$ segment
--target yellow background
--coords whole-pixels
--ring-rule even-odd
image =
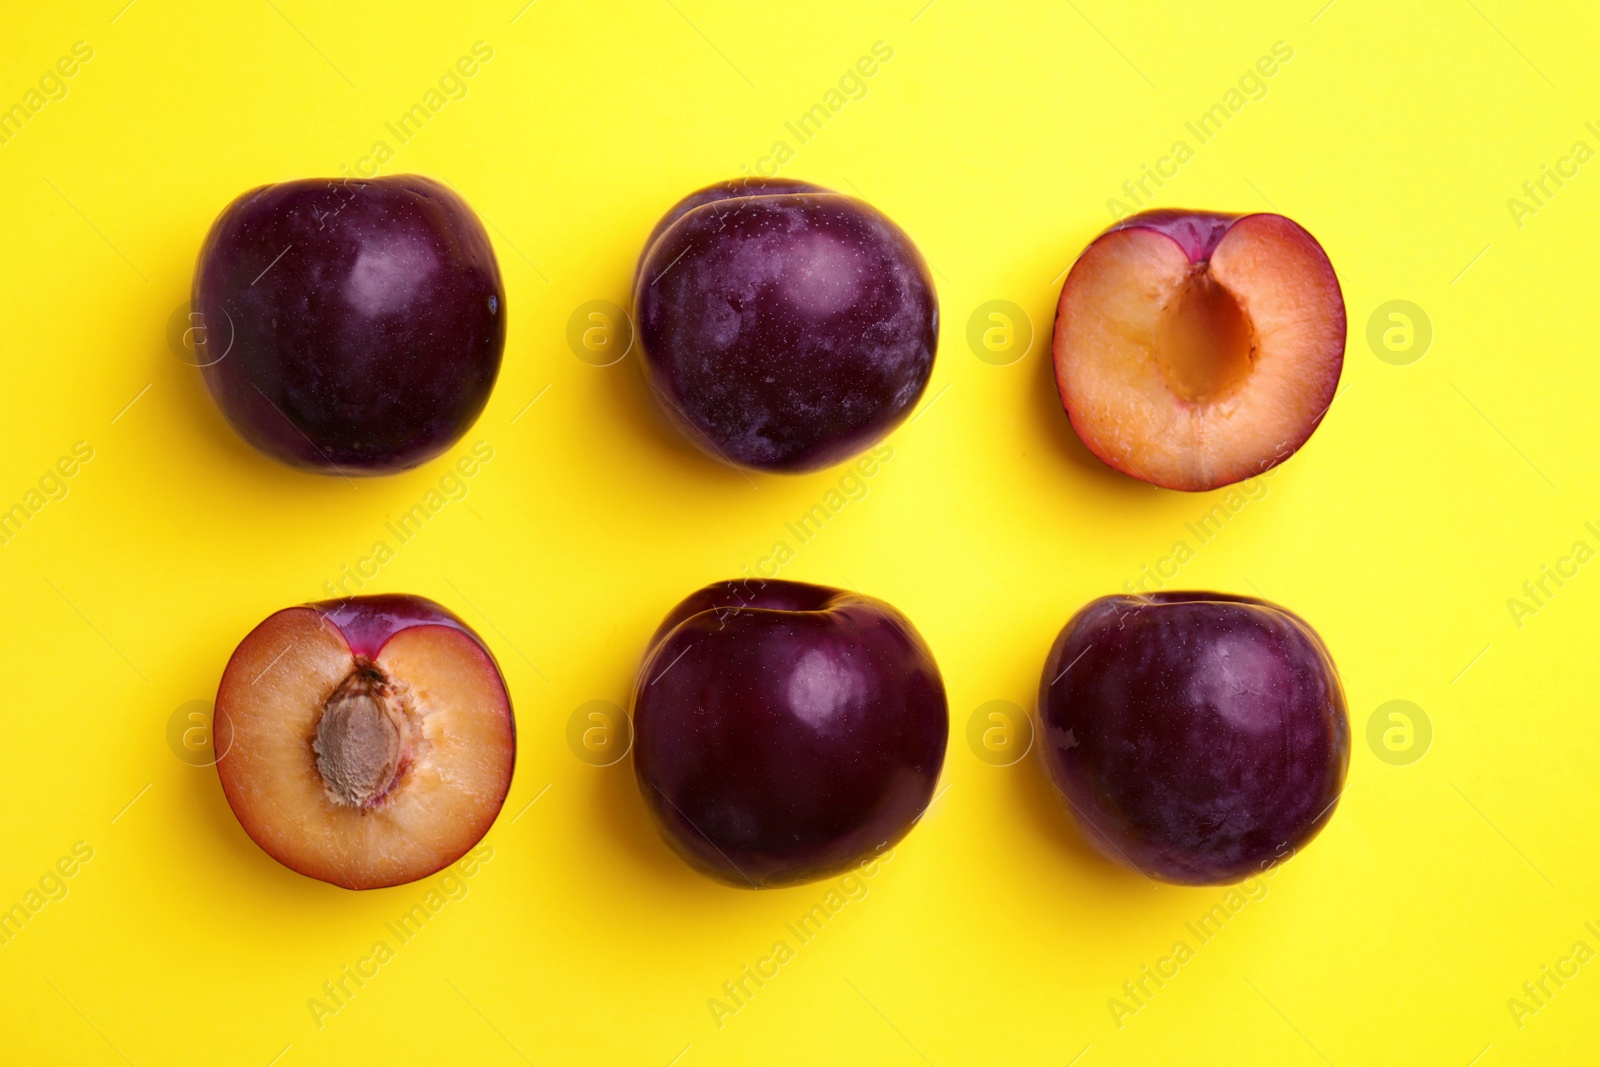
[[[700,0],[312,4],[306,1],[9,3],[0,22],[0,106],[19,100],[79,40],[94,55],[0,152],[1,507],[17,502],[80,440],[94,455],[0,552],[7,724],[0,750],[0,907],[22,901],[79,841],[93,854],[0,950],[1,1060],[20,1064],[713,1063],[1528,1063],[1593,1061],[1600,962],[1589,962],[1519,1027],[1506,1003],[1600,925],[1595,843],[1600,565],[1585,566],[1536,612],[1515,620],[1506,602],[1583,540],[1600,549],[1594,313],[1600,163],[1590,162],[1519,226],[1506,202],[1600,125],[1595,13],[1585,5],[1463,0],[1138,5],[907,0],[772,6]],[[894,456],[781,574],[858,587],[905,610],[939,656],[952,707],[944,793],[890,861],[746,1006],[718,1026],[706,1004],[826,894],[830,884],[751,894],[712,884],[681,865],[647,825],[628,763],[591,767],[567,745],[568,719],[586,701],[624,702],[645,639],[682,594],[755,564],[845,472],[747,478],[701,458],[656,424],[632,355],[607,368],[580,361],[564,339],[572,311],[592,299],[625,304],[635,254],[657,216],[685,192],[755,165],[782,138],[796,150],[781,172],[861,194],[903,225],[936,268],[943,321],[927,408],[890,438]],[[1083,853],[1055,809],[1034,758],[995,767],[966,743],[973,710],[998,699],[1031,709],[1046,648],[1072,611],[1154,566],[1224,496],[1158,491],[1103,468],[1078,444],[1052,390],[1045,343],[1062,272],[1110,218],[1107,205],[1280,40],[1294,56],[1155,197],[1159,205],[1287,213],[1322,240],[1343,282],[1351,326],[1341,393],[1320,430],[1168,584],[1266,595],[1305,615],[1332,647],[1350,697],[1353,745],[1348,792],[1325,833],[1201,947],[1185,931],[1224,891],[1155,886]],[[167,730],[189,702],[209,700],[233,645],[273,609],[318,598],[478,440],[494,457],[366,587],[437,597],[480,630],[502,662],[516,706],[522,748],[489,859],[339,1011],[316,1022],[308,1004],[440,881],[356,895],[282,869],[240,831],[211,768],[186,764]],[[416,171],[449,182],[489,221],[509,293],[504,371],[486,413],[450,456],[405,475],[356,483],[291,472],[242,445],[166,338],[208,224],[232,197],[262,182],[337,174],[382,140],[398,150],[382,172]],[[1005,367],[980,360],[966,343],[971,312],[992,299],[1017,303],[1033,321],[1033,348]],[[1434,338],[1420,361],[1391,366],[1368,347],[1368,318],[1396,298],[1423,308]],[[881,39],[894,55],[808,144],[784,130]],[[494,55],[404,147],[384,130],[480,40]],[[1434,729],[1422,759],[1369,747],[1367,720],[1389,700],[1414,701]],[[1196,956],[1119,1029],[1106,1002],[1183,938]]]

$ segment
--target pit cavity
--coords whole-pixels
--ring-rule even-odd
[[[333,691],[319,716],[312,745],[317,768],[331,797],[339,804],[355,807],[372,807],[387,794],[399,778],[408,730],[404,709],[397,688],[385,673],[368,661],[359,660],[353,670]]]
[[[1206,404],[1227,398],[1238,391],[1252,370],[1256,354],[1257,341],[1251,320],[1234,295],[1211,275],[1208,262],[1196,263],[1160,315],[1156,337],[1157,358],[1168,387],[1181,399],[1190,404]]]

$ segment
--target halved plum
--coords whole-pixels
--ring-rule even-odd
[[[515,725],[509,696],[497,664],[481,638],[447,609],[421,597],[385,594],[287,608],[272,615],[245,637],[229,661],[218,692],[213,733],[219,774],[230,806],[248,835],[272,857],[299,873],[353,890],[399,885],[427,876],[459,859],[488,832],[509,790],[515,758]]]
[[[1193,491],[1214,489],[1264,472],[1291,456],[1315,431],[1335,394],[1343,363],[1347,319],[1339,283],[1326,254],[1308,231],[1279,214],[1230,215],[1183,211],[1151,211],[1120,221],[1095,240],[1076,261],[1064,284],[1056,318],[1053,351],[1058,390],[1073,426],[1087,447],[1111,467],[1162,487]]]

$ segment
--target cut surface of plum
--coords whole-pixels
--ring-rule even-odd
[[[1339,282],[1325,253],[1307,231],[1285,217],[1268,213],[1240,216],[1162,211],[1132,217],[1111,228],[1088,247],[1069,272],[1058,306],[1053,349],[1057,386],[1074,428],[1089,449],[1110,466],[1156,485],[1195,492],[1215,488],[1261,473],[1288,458],[1311,436],[1334,397],[1342,367],[1347,322]]]
[[[394,885],[424,877],[457,860],[488,831],[509,790],[515,754],[515,733],[510,701],[493,657],[475,634],[445,609],[420,598],[372,597],[285,609],[269,617],[248,635],[231,658],[219,690],[214,731],[218,770],[227,799],[246,832],[271,856],[300,873],[354,890]],[[343,617],[355,636],[347,637],[335,620]],[[399,601],[412,611],[384,611]]]

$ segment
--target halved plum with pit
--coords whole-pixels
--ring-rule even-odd
[[[223,791],[246,833],[273,858],[300,873],[352,890],[399,885],[427,876],[459,859],[488,832],[509,790],[515,758],[515,726],[509,695],[494,658],[477,634],[441,605],[414,595],[384,595],[325,602],[280,610],[253,629],[230,657],[217,697],[213,736]]]

